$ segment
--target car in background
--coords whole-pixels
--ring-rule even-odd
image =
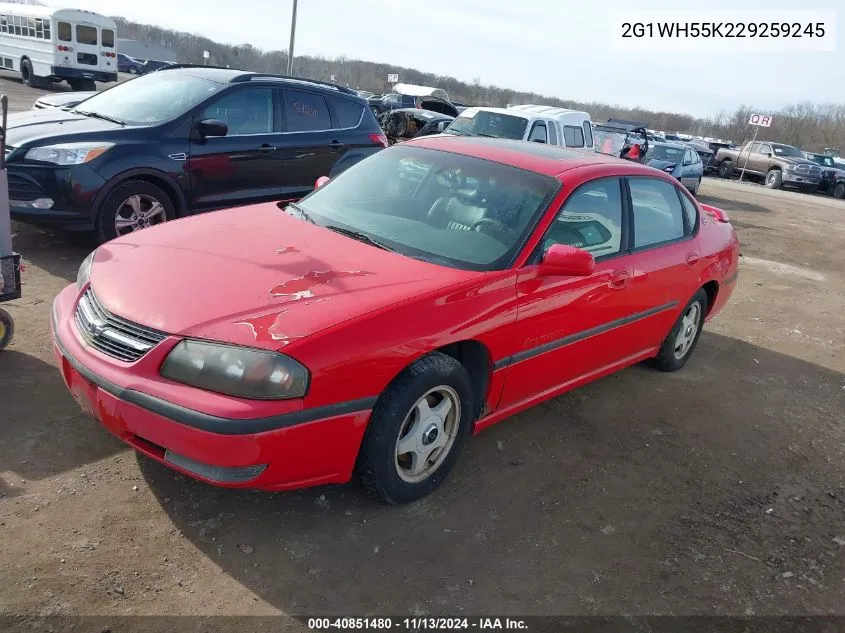
[[[365,99],[369,99],[375,97],[375,95],[373,92],[362,90],[356,90],[356,93],[361,97]]]
[[[44,95],[38,98],[33,105],[33,109],[36,110],[51,108],[70,108],[74,107],[86,99],[96,94],[98,91],[70,91],[68,92],[62,92]]]
[[[750,141],[738,149],[720,148],[715,156],[719,175],[724,178],[729,178],[744,170],[745,175],[763,180],[767,188],[776,189],[786,186],[797,188],[805,192],[812,192],[817,190],[820,184],[822,168],[815,162],[806,158],[799,148],[789,145],[767,141]]]
[[[693,194],[697,194],[703,175],[703,163],[696,150],[683,143],[667,143],[650,144],[645,154],[645,164],[665,172],[673,176]]]
[[[136,59],[122,53],[117,54],[118,71],[136,75],[143,74],[145,67],[144,61]]]
[[[176,66],[177,62],[148,59],[144,61],[142,70],[141,74],[144,74],[164,69],[168,69],[169,67]]]
[[[698,141],[692,141],[685,144],[694,150],[698,155],[702,162],[704,174],[712,173],[716,173],[717,169],[715,158],[716,153],[709,145],[704,142]]]
[[[845,170],[837,164],[836,159],[832,156],[827,154],[823,154],[804,152],[804,156],[822,167],[819,187],[819,191],[830,194],[839,199],[845,198]]]
[[[649,141],[655,143],[664,143],[668,141],[664,136],[651,132],[647,132],[646,136]]]
[[[575,148],[591,149],[593,145],[592,125],[589,113],[555,107],[531,105],[522,105],[505,108],[483,107],[470,107],[465,110],[444,130],[444,134],[468,136],[479,136],[521,140]]]
[[[391,110],[407,108],[414,108],[425,109],[455,117],[460,113],[455,105],[450,102],[447,94],[444,90],[435,88],[410,84],[395,84],[392,93],[368,99],[369,105],[376,116]]]
[[[295,204],[261,204],[221,211],[127,235],[96,249],[81,264],[76,281],[59,292],[52,305],[52,344],[61,376],[81,407],[132,448],[181,473],[218,486],[275,491],[346,482],[357,476],[369,494],[388,503],[409,503],[434,491],[452,472],[470,436],[536,404],[644,360],[665,373],[683,369],[699,343],[705,322],[721,312],[734,291],[738,275],[739,241],[724,212],[698,203],[670,176],[639,164],[580,151],[510,140],[437,135],[403,142],[365,159]],[[422,175],[422,186],[397,194],[409,163]],[[640,387],[671,403],[674,390],[648,379]]]
[[[391,110],[383,113],[377,117],[379,124],[387,136],[389,144],[418,137],[442,133],[455,117],[433,111],[414,108],[402,108],[404,109]]]
[[[650,144],[646,124],[642,122],[630,121],[610,118],[605,123],[597,123],[592,126],[592,132],[594,139],[594,148],[596,152],[603,154],[640,162],[644,162]]]
[[[669,142],[684,142],[684,139],[679,136],[678,134],[667,133],[663,135],[665,140]]]
[[[100,242],[179,217],[241,204],[302,197],[313,190],[317,177],[336,174],[387,146],[387,140],[365,101],[348,88],[322,82],[205,66],[173,68],[143,75],[94,95],[72,108],[56,108],[10,114],[7,121],[6,162],[12,218],[21,221],[95,232]]]

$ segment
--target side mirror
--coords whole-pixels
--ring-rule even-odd
[[[329,182],[330,181],[330,177],[325,176],[321,176],[316,180],[315,185],[315,189],[317,189],[323,186]]]
[[[592,254],[582,249],[562,244],[553,244],[545,253],[539,267],[540,275],[547,276],[557,275],[562,276],[586,276],[594,273],[595,261]]]
[[[196,131],[202,138],[213,137],[225,137],[228,133],[228,125],[223,121],[215,119],[206,119],[196,123]]]
[[[770,158],[774,157],[774,154],[771,152],[767,153],[768,154],[766,155]]]
[[[437,124],[436,129],[438,133],[442,133],[448,126],[450,122],[448,121],[442,121]]]

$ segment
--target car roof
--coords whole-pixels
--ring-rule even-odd
[[[591,149],[577,149],[526,141],[497,138],[466,136],[434,135],[408,140],[402,145],[413,146],[459,154],[500,163],[554,177],[580,167],[606,164],[611,165],[625,165],[633,173],[654,174],[654,169],[631,161],[595,152]]]
[[[308,78],[256,72],[212,66],[185,64],[174,64],[169,67],[165,67],[155,72],[177,73],[202,78],[219,83],[227,84],[236,83],[245,83],[253,81],[262,81],[277,82],[289,85],[300,85],[304,87],[326,90],[330,90],[361,99],[361,98],[354,90],[340,85]]]
[[[681,142],[666,141],[668,142],[657,142],[650,144],[650,147],[669,147],[679,149],[687,149],[691,147],[688,144]]]

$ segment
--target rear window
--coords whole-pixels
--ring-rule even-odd
[[[83,25],[76,25],[76,42],[80,44],[89,45],[97,45],[98,41],[98,36],[96,27],[94,27]]]
[[[327,130],[331,129],[331,120],[326,99],[319,94],[296,90],[285,90],[285,106],[286,128],[287,132],[314,131]]]
[[[66,22],[58,22],[58,40],[68,42],[72,40],[72,34],[71,25]]]
[[[337,121],[337,127],[342,129],[355,127],[359,124],[364,108],[362,104],[357,103],[341,99],[332,99]]]
[[[103,29],[101,33],[102,42],[102,46],[105,47],[113,48],[115,42],[114,31],[107,29]]]

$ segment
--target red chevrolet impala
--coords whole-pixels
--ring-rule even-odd
[[[56,354],[66,383],[82,407],[136,450],[203,481],[224,486],[277,490],[348,481],[356,472],[370,492],[392,503],[408,502],[432,491],[450,473],[470,435],[534,404],[648,358],[662,371],[680,370],[691,356],[705,322],[724,306],[736,285],[739,242],[725,213],[698,203],[671,176],[638,163],[514,140],[434,136],[396,145],[359,163],[295,204],[265,204],[210,213],[130,234],[100,246],[81,265],[77,281],[55,298],[52,323]]]

